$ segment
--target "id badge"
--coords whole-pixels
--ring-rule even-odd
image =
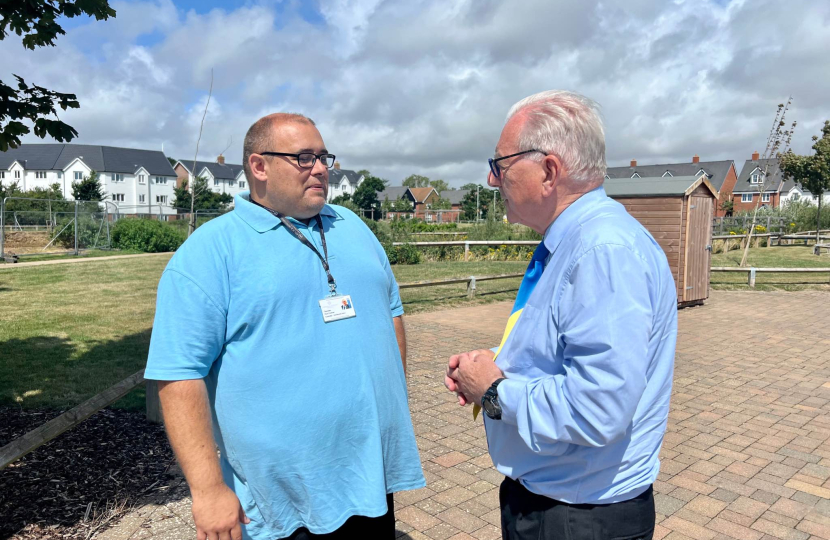
[[[350,295],[338,295],[325,298],[319,301],[320,306],[324,320],[327,323],[354,317],[356,316],[355,310]]]

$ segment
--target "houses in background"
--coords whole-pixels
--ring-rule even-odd
[[[364,176],[355,171],[342,169],[339,162],[335,161],[333,168],[329,170],[329,186],[327,199],[329,203],[336,197],[343,195],[353,195],[356,190],[364,180]]]
[[[695,155],[690,162],[650,165],[638,165],[637,160],[631,160],[629,167],[608,167],[605,178],[609,179],[620,178],[700,177],[705,175],[710,184],[719,192],[720,198],[715,210],[717,216],[726,216],[726,210],[721,208],[721,204],[724,200],[728,200],[729,194],[733,192],[738,177],[734,161],[730,160],[716,161],[700,161],[699,155]]]
[[[216,193],[224,193],[234,196],[238,193],[248,189],[246,176],[242,165],[225,163],[225,157],[220,154],[215,162],[195,161],[195,176],[206,180],[208,189]],[[177,176],[177,187],[181,187],[184,183],[193,180],[194,161],[178,160],[174,168]]]
[[[166,156],[160,151],[113,147],[109,146],[69,144],[23,144],[16,148],[0,153],[0,181],[7,185],[16,182],[21,189],[48,188],[57,182],[64,197],[73,200],[72,184],[80,181],[94,171],[99,172],[99,179],[107,199],[116,204],[122,212],[131,213],[175,214],[172,204],[176,182],[176,174]]]
[[[378,199],[382,202],[386,200],[391,201],[402,199],[408,200],[413,206],[413,210],[408,212],[400,211],[389,211],[386,215],[386,219],[402,218],[406,219],[413,218],[421,219],[427,222],[459,222],[462,213],[461,204],[464,197],[468,194],[470,190],[446,190],[439,193],[433,187],[413,188],[398,186],[390,186],[378,194]],[[452,206],[448,209],[439,209],[432,207],[441,199],[446,199]]]

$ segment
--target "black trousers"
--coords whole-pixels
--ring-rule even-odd
[[[505,540],[652,540],[655,524],[655,510],[652,486],[642,494],[631,500],[605,505],[579,504],[566,504],[531,492],[514,479],[506,478],[501,485],[500,496],[502,536]]]
[[[327,540],[352,540],[364,538],[369,539],[394,540],[396,534],[393,495],[388,493],[387,498],[388,512],[382,516],[373,518],[362,516],[352,516],[338,529],[330,533],[318,535],[311,533],[305,528],[300,528],[284,540],[310,540],[314,539]]]

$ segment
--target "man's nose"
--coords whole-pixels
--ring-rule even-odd
[[[312,168],[311,174],[315,176],[319,176],[328,172],[328,167],[324,163],[322,159],[316,159],[314,164]]]
[[[499,179],[494,176],[491,169],[488,173],[487,180],[487,184],[491,187],[499,187],[500,183]]]

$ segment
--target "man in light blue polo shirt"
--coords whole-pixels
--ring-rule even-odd
[[[544,235],[521,285],[501,348],[475,351],[450,357],[445,384],[458,394],[460,404],[482,403],[490,454],[497,469],[507,477],[501,486],[502,532],[504,539],[651,539],[656,522],[652,486],[660,468],[658,456],[667,424],[677,331],[676,288],[665,254],[646,229],[606,195],[602,187],[605,171],[604,131],[595,103],[577,94],[553,90],[526,98],[513,106],[498,143],[487,182],[501,190],[509,221],[523,223]]]
[[[191,489],[198,540],[342,538],[395,538],[392,493],[425,486],[408,409],[405,375],[405,339],[398,288],[383,249],[361,219],[343,207],[327,206],[328,168],[334,164],[313,121],[299,115],[277,114],[262,118],[250,128],[244,142],[244,168],[252,191],[237,195],[233,211],[200,227],[171,259],[159,283],[156,314],[145,378],[157,380],[169,438]]]

